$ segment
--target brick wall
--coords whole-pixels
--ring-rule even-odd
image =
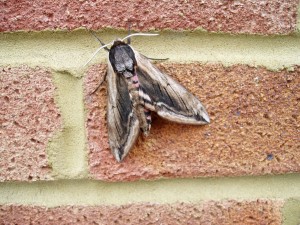
[[[299,136],[300,67],[299,2],[295,0],[239,1],[126,1],[20,1],[9,0],[0,2],[0,123],[0,224],[300,224],[300,147]],[[129,22],[134,31],[159,32],[158,37],[133,37],[132,44],[135,49],[152,58],[170,58],[166,61],[157,63],[159,68],[177,80],[202,101],[210,115],[211,123],[205,126],[195,126],[181,125],[166,121],[154,115],[150,137],[145,138],[140,135],[135,146],[123,162],[116,162],[109,150],[106,122],[107,93],[105,84],[95,91],[107,68],[105,61],[107,52],[100,52],[88,66],[82,67],[98,46],[98,42],[83,27],[97,30],[98,36],[107,43],[118,37],[126,36]]]

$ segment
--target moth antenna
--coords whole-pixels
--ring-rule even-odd
[[[127,36],[120,40],[123,41],[133,36],[156,36],[160,34],[145,33],[133,33],[135,34],[131,34]]]
[[[168,58],[154,58],[148,57],[146,56],[147,59],[157,61],[165,61],[170,59]]]
[[[131,23],[129,23],[128,28],[128,36],[131,35]],[[131,37],[127,38],[127,44],[130,45],[131,43],[131,38],[129,38]]]
[[[105,44],[105,43],[101,41],[101,40],[93,31],[89,30],[89,31],[101,44],[103,47]],[[106,47],[104,47],[105,50],[109,52],[109,49]]]
[[[108,46],[113,44],[113,42],[109,43],[98,48],[89,60],[85,63],[83,67],[85,67],[96,55],[100,50]]]

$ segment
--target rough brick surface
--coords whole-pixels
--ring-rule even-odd
[[[284,34],[294,31],[296,27],[296,19],[298,0],[275,0],[259,1],[255,0],[239,1],[192,0],[182,1],[163,1],[147,0],[141,1],[131,0],[125,1],[109,0],[83,1],[57,0],[33,1],[5,0],[0,2],[1,13],[0,16],[0,31],[29,30],[60,29],[64,28],[73,29],[83,26],[94,29],[99,29],[107,27],[120,28],[127,28],[130,22],[133,28],[137,30],[160,29],[193,29],[200,27],[210,31],[217,31],[237,33]]]
[[[97,206],[89,207],[71,206],[51,208],[28,206],[18,206],[14,205],[8,206],[0,206],[0,224],[85,224],[135,224],[219,224],[241,224],[246,225],[255,224],[268,224],[277,225],[281,224],[281,214],[280,209],[283,203],[279,202],[266,201],[258,200],[259,201],[243,202],[230,201],[224,202],[206,202],[202,204],[189,204],[185,203],[179,204],[154,204],[144,203],[119,206]]]
[[[7,67],[1,68],[0,75],[0,168],[0,181],[7,180],[36,180],[49,178],[50,169],[45,149],[48,142],[52,136],[61,126],[61,119],[60,114],[54,100],[54,94],[55,88],[52,82],[50,72],[40,68],[32,69],[25,66],[24,67],[12,68]]]
[[[295,172],[300,172],[299,114],[300,88],[300,68],[296,68],[293,72],[286,71],[274,72],[261,68],[253,68],[241,65],[226,67],[219,65],[182,64],[163,64],[158,66],[164,71],[173,76],[199,98],[206,107],[211,119],[211,124],[204,126],[192,126],[175,124],[154,116],[151,131],[149,137],[145,138],[141,135],[134,147],[122,163],[117,163],[110,152],[107,139],[106,120],[106,105],[107,99],[105,85],[91,95],[96,88],[105,73],[105,65],[91,67],[86,77],[85,84],[85,100],[87,111],[87,125],[90,173],[93,178],[115,181],[121,180],[152,179],[162,177],[226,176],[273,174]]]

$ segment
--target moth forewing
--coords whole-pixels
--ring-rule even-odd
[[[166,74],[162,72],[147,59],[147,58],[136,51],[134,51],[140,73],[138,73],[140,79],[141,85],[146,91],[154,102],[157,114],[162,117],[171,121],[179,123],[188,124],[203,125],[209,123],[210,121],[209,117],[204,107],[198,98],[197,98],[176,81]],[[156,85],[158,88],[155,89]]]
[[[109,143],[111,151],[118,162],[120,162],[128,153],[133,146],[138,136],[139,132],[139,121],[133,113],[129,96],[128,91],[126,89],[125,82],[119,82],[122,77],[115,73],[108,59],[107,83],[108,81],[108,98],[107,113],[108,131]],[[124,87],[120,87],[121,84]]]
[[[150,78],[157,81],[158,82],[162,84],[167,83],[167,79],[168,75],[162,76],[157,76],[157,73],[160,72],[158,68],[153,65],[149,59],[135,50],[131,47],[133,49],[135,56],[135,57],[137,61],[138,67],[144,70],[145,71],[147,71],[147,74],[149,77]]]

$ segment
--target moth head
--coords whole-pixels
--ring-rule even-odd
[[[126,43],[119,38],[117,38],[113,43],[111,48],[112,48],[119,45],[126,45]]]
[[[123,42],[122,39],[118,38],[117,38],[112,42],[112,46],[120,44],[124,44],[123,43],[125,44],[124,40]]]

